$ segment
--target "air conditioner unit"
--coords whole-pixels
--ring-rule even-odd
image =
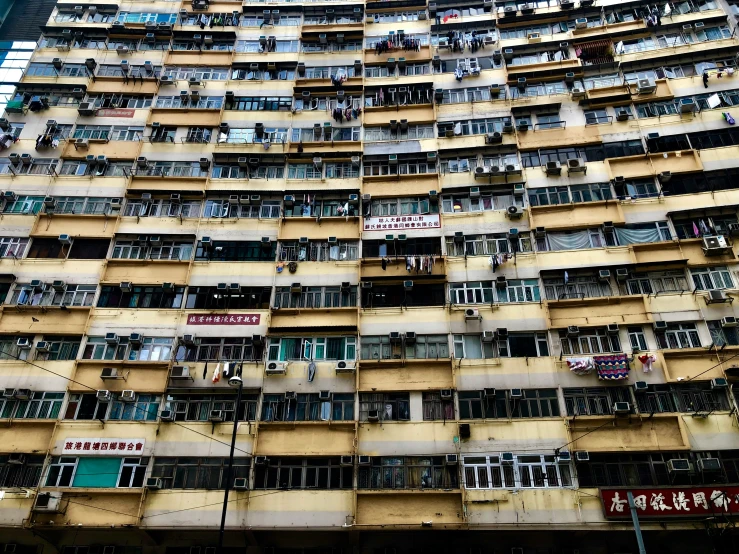
[[[284,394],[284,399],[287,401],[296,400],[297,398],[297,393],[294,391],[286,391]]]
[[[627,121],[629,118],[629,113],[627,110],[623,109],[618,109],[616,112],[616,120],[621,122],[623,121]]]
[[[247,490],[248,488],[248,478],[238,477],[234,479],[233,489],[236,490]]]
[[[212,423],[216,423],[225,421],[224,420],[224,414],[223,410],[211,410],[209,413],[208,421]]]
[[[101,372],[100,379],[103,380],[113,380],[122,379],[123,375],[119,374],[118,369],[113,367],[104,367]]]
[[[275,361],[268,361],[266,364],[265,373],[268,375],[282,375],[286,374],[287,366],[287,362]]]
[[[575,158],[567,160],[568,173],[577,172],[583,172],[583,173],[587,171],[587,166],[583,158]]]
[[[8,455],[7,463],[13,465],[24,465],[26,461],[26,456],[22,453],[12,453]]]
[[[631,409],[629,402],[615,402],[613,406],[613,411],[615,415],[627,415],[630,413]]]
[[[548,176],[557,176],[561,175],[561,163],[558,161],[550,161],[546,162],[545,171]]]
[[[254,460],[255,465],[267,465],[269,459],[265,456],[256,456],[255,455]]]
[[[180,380],[191,379],[190,371],[189,370],[189,366],[177,365],[172,367],[170,378],[173,380]]]
[[[10,399],[14,398],[15,394],[15,389],[13,388],[7,388],[3,389],[3,398]]]
[[[453,397],[453,391],[450,389],[442,389],[440,392],[440,398],[443,400],[451,400]]]
[[[610,334],[618,334],[619,332],[619,325],[617,324],[608,324],[607,327],[607,333]]]
[[[568,464],[570,463],[572,459],[571,455],[569,451],[559,451],[556,457],[557,463],[564,464]]]
[[[519,388],[512,388],[509,394],[509,398],[514,400],[523,398],[523,390]]]
[[[331,400],[331,392],[327,390],[321,390],[323,391],[319,391],[319,400],[323,401],[327,401]]]
[[[26,350],[31,348],[31,342],[29,338],[21,337],[16,340],[16,345],[18,348]]]
[[[629,275],[629,273],[628,269],[624,268],[619,268],[617,269],[616,270],[616,280],[619,281],[627,280]]]
[[[726,316],[721,319],[721,326],[724,327],[735,327],[738,325],[737,318],[733,316]]]
[[[590,459],[589,452],[585,451],[579,451],[575,453],[575,460],[578,462],[586,462],[590,461]]]
[[[665,321],[656,321],[653,323],[653,327],[655,331],[665,331],[668,327],[668,323]]]
[[[603,282],[607,282],[610,280],[611,274],[610,270],[599,270],[599,274],[598,276],[599,280]]]
[[[576,19],[575,20],[575,27],[578,29],[582,29],[587,28],[587,18],[578,18]]]
[[[573,87],[571,90],[571,98],[574,100],[578,100],[584,98],[585,98],[586,94],[585,90],[579,87]]]
[[[511,452],[502,452],[500,455],[500,463],[504,465],[513,465],[514,461],[514,454]]]
[[[150,477],[146,479],[145,488],[151,490],[160,490],[163,486],[162,479],[157,477]]]
[[[728,388],[728,382],[726,378],[713,378],[715,379],[711,379],[711,389],[724,389]]]
[[[699,471],[703,473],[709,473],[718,472],[722,471],[722,466],[720,460],[717,458],[699,458],[697,461],[697,466]]]
[[[706,300],[707,304],[719,303],[723,303],[728,302],[729,298],[724,290],[708,290],[708,296]]]
[[[83,116],[93,116],[95,112],[94,103],[90,102],[83,102],[79,104],[78,113]]]
[[[709,236],[703,237],[703,246],[704,254],[708,256],[711,255],[720,255],[726,253],[730,250],[726,238],[722,235],[718,235],[714,236]]]
[[[669,459],[667,462],[667,468],[669,473],[688,473],[692,471],[692,466],[689,460],[685,459]]]
[[[568,326],[567,329],[567,336],[570,337],[575,337],[579,336],[580,332],[579,327],[577,326]]]
[[[347,361],[341,360],[343,361],[338,361],[335,367],[335,373],[354,373],[356,366],[356,362],[352,361]]]
[[[464,314],[465,312],[465,320],[468,321],[479,321],[480,317],[478,308],[466,308]]]
[[[132,390],[123,390],[120,396],[120,400],[124,402],[135,402],[137,397],[136,393]]]
[[[36,497],[33,509],[34,512],[45,513],[59,513],[61,509],[62,492],[40,492]]]
[[[541,42],[541,37],[540,33],[536,32],[532,32],[534,33],[529,33],[527,37],[529,43],[536,43]]]
[[[508,337],[508,329],[506,328],[497,328],[496,333],[499,341],[500,340],[506,340]]]
[[[379,422],[380,418],[379,414],[379,410],[368,410],[368,414],[367,419],[368,422]]]
[[[458,459],[458,455],[456,454],[446,454],[445,460],[445,464],[448,465],[457,465],[459,460]]]
[[[650,79],[639,79],[637,83],[637,94],[649,94],[655,92],[657,88],[655,82]]]
[[[498,132],[494,132],[492,133],[488,133],[486,136],[486,143],[491,144],[501,143],[503,138],[502,133]]]
[[[129,344],[133,346],[140,346],[142,342],[143,338],[142,334],[134,332],[129,335]]]
[[[636,393],[641,393],[647,391],[649,387],[648,383],[645,381],[636,381],[634,384],[634,389]]]
[[[482,341],[486,343],[488,343],[493,342],[495,338],[495,334],[494,331],[486,330],[488,331],[483,331],[482,336]]]
[[[112,393],[108,390],[98,390],[96,393],[96,397],[98,401],[103,403],[107,403],[111,402],[112,398]]]
[[[111,345],[115,345],[119,344],[119,338],[117,334],[116,333],[108,332],[110,333],[106,333],[105,338],[106,343]]]
[[[29,389],[16,389],[14,393],[14,397],[15,399],[25,401],[30,399],[32,395],[32,391]]]
[[[48,353],[50,349],[50,345],[48,341],[38,341],[36,344],[36,351],[39,353]]]

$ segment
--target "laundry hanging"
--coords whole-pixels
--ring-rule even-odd
[[[570,357],[565,359],[566,362],[571,372],[576,375],[586,375],[592,373],[595,368],[592,357]]]
[[[656,362],[656,357],[652,354],[644,354],[639,356],[638,355],[638,359],[642,364],[643,372],[648,373],[652,371],[654,362]]]
[[[614,354],[603,356],[594,356],[593,361],[596,367],[599,380],[622,380],[627,379],[630,369],[628,358],[626,354]]]

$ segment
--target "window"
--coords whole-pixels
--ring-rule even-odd
[[[43,341],[47,343],[48,352],[39,352],[38,346],[36,350],[37,356],[37,360],[58,361],[69,360],[75,360],[80,346],[81,337],[49,336],[44,336]]]
[[[518,252],[528,252],[532,251],[532,243],[528,232],[519,233],[518,239],[512,240],[508,238],[506,233],[501,233],[482,235],[464,235],[464,241],[460,242],[453,236],[449,236],[445,237],[447,255],[452,256],[486,256],[494,254],[509,253],[515,249]]]
[[[316,489],[320,490],[337,489],[351,489],[353,485],[353,467],[341,465],[339,457],[319,457],[311,458],[289,457],[269,457],[266,464],[255,467],[255,475],[254,486],[255,490],[274,489]]]
[[[717,479],[722,481],[726,478],[720,473],[716,477],[696,472],[689,475],[681,475],[669,472],[667,468],[667,461],[673,459],[691,459],[695,463],[698,457],[723,457],[721,453],[713,454],[709,453],[661,452],[653,453],[648,452],[608,454],[591,453],[589,462],[577,463],[577,470],[579,486],[586,487],[627,486],[635,487],[664,486],[675,486],[681,484],[691,484],[710,483]]]
[[[370,466],[360,466],[358,473],[358,488],[363,489],[455,489],[459,487],[457,465],[446,465],[444,456],[408,456],[406,457],[372,457]]]
[[[409,393],[360,393],[359,398],[359,421],[368,421],[369,417],[378,417],[380,421],[406,421],[410,420],[410,398]]]
[[[494,301],[494,289],[492,281],[484,281],[482,282],[474,282],[450,283],[450,303],[455,304],[476,304],[487,303],[492,304]]]
[[[537,114],[537,127],[540,129],[551,129],[564,127],[565,122],[561,120],[559,114]]]
[[[190,200],[184,199],[180,202],[176,203],[167,199],[155,198],[147,201],[136,199],[128,199],[123,210],[123,216],[134,217],[172,217],[195,218],[200,216],[202,208],[202,202],[198,200]]]
[[[552,300],[558,300],[578,298],[591,298],[612,296],[613,292],[611,288],[610,283],[602,281],[594,275],[569,275],[566,283],[564,277],[560,278],[543,278],[544,287],[547,299]]]
[[[232,102],[226,104],[226,109],[241,111],[289,111],[292,106],[293,98],[289,96],[281,97],[276,96],[272,97],[258,97],[236,96]]]
[[[215,287],[200,287],[190,286],[188,290],[185,309],[196,309],[220,310],[229,309],[269,309],[269,304],[271,293],[271,287],[240,287],[238,291],[220,291]]]
[[[547,336],[547,332],[533,333],[526,333],[516,332],[514,333],[509,333],[506,339],[498,338],[496,343],[500,357],[528,357],[549,356]]]
[[[629,326],[627,329],[630,345],[633,351],[643,351],[647,350],[647,345],[645,335],[643,329],[640,327]]]
[[[62,457],[53,457],[47,471],[45,486],[50,487],[76,487],[99,488],[126,488],[143,487],[148,458],[85,457]]]
[[[626,281],[624,285],[619,285],[623,294],[646,294],[688,291],[687,279],[683,270],[667,270],[669,271],[657,272],[631,273]]]
[[[7,360],[27,360],[30,350],[21,348],[17,346],[17,338],[27,338],[31,343],[34,337],[30,337],[21,335],[11,335],[9,336],[0,336],[0,359]]]
[[[53,213],[91,215],[98,215],[109,214],[111,211],[111,202],[112,198],[98,197],[55,197],[56,203]]]
[[[208,218],[278,218],[280,214],[280,201],[266,200],[260,204],[248,205],[231,203],[228,198],[211,198],[206,201],[203,217]],[[214,178],[272,178],[279,175],[280,179],[284,172],[284,168],[261,168],[259,169],[280,170],[279,173],[249,176],[245,168],[238,167],[215,166],[214,171]],[[219,241],[224,245],[229,241]],[[240,244],[233,240],[233,244]],[[245,244],[251,244],[247,240]]]
[[[576,203],[585,202],[609,200],[613,198],[610,183],[596,183],[594,184],[578,185],[570,187],[572,197],[572,201]]]
[[[199,241],[195,253],[195,261],[220,261],[239,262],[262,261],[272,262],[276,259],[277,246],[277,241],[264,242],[258,241],[212,241],[211,246],[205,246]]]
[[[712,344],[719,347],[722,347],[726,345],[739,346],[739,332],[736,327],[726,326],[725,328],[720,320],[715,320],[707,322],[708,329],[712,340]]]
[[[445,421],[454,419],[454,404],[453,399],[442,398],[441,393],[437,391],[423,392],[422,397],[423,421],[432,421],[441,420]]]
[[[174,413],[175,421],[208,421],[210,412],[216,410],[221,411],[222,419],[227,422],[234,421],[235,395],[199,394],[184,395],[180,394],[167,395],[165,407]],[[258,394],[244,393],[242,397],[242,401],[238,411],[238,421],[255,421],[258,398]]]
[[[116,240],[111,257],[114,259],[141,259],[187,261],[191,259],[193,250],[193,246],[192,242],[179,241],[173,240],[160,240],[158,244],[141,243],[144,241],[138,240]]]
[[[304,261],[323,262],[356,260],[358,258],[359,246],[358,241],[347,241],[339,240],[334,243],[315,241],[311,241],[307,244],[300,243],[296,241],[286,242],[281,242],[279,246],[279,261]]]
[[[338,287],[303,287],[300,293],[292,293],[290,287],[276,287],[274,306],[280,308],[305,308],[309,309],[322,308],[356,307],[357,303],[357,286],[350,286],[348,290],[344,290]],[[269,294],[266,299],[269,300]]]
[[[521,389],[513,391],[500,389],[496,389],[493,396],[483,391],[460,391],[458,394],[460,410],[460,419],[513,418],[527,418],[556,417],[560,415],[556,389]]]
[[[633,402],[631,396],[630,389],[625,386],[618,386],[614,387],[564,388],[563,393],[568,416],[591,415],[612,415],[614,402],[628,402],[633,414]]]
[[[679,383],[672,386],[677,402],[678,407],[681,412],[711,412],[717,410],[722,411],[726,411],[730,409],[728,398],[725,389],[712,389],[711,381],[694,381],[690,383]]]
[[[694,285],[696,290],[712,290],[729,289],[734,287],[730,272],[726,266],[719,267],[691,268],[690,270]]]
[[[301,393],[296,395],[296,399],[289,399],[283,394],[265,394],[262,403],[261,421],[269,422],[274,421],[330,421],[333,410],[331,399],[321,400],[318,393]]]
[[[0,419],[7,419],[11,418],[22,419],[57,419],[59,415],[64,399],[64,392],[50,392],[32,391],[29,400],[21,400],[13,398],[3,398],[0,402]]]
[[[611,119],[607,112],[605,108],[601,109],[585,110],[584,112],[586,120],[586,125],[603,124],[609,123]]]
[[[128,308],[177,309],[181,307],[185,290],[185,286],[176,286],[166,289],[161,286],[134,286],[128,291],[124,291],[118,286],[105,285],[101,287],[101,291],[97,306],[103,308]]]
[[[417,335],[414,341],[406,340],[404,345],[402,341],[391,342],[388,335],[383,336],[363,336],[361,342],[361,353],[362,359],[400,359],[404,357],[410,359],[449,359],[448,335]]]
[[[175,360],[179,362],[192,362],[215,361],[220,362],[261,360],[262,354],[262,348],[258,345],[254,345],[251,337],[245,338],[221,338],[199,337],[194,345],[185,345],[179,342]]]
[[[26,455],[24,464],[9,463],[9,455],[2,455],[0,458],[0,488],[4,489],[13,488],[34,488],[38,486],[42,474],[45,456],[31,455]]]
[[[404,241],[394,241],[389,243],[384,240],[362,240],[362,253],[364,258],[398,257],[417,256],[437,256],[441,254],[441,243],[438,237],[432,237],[428,238],[409,238]]]
[[[504,288],[496,285],[495,291],[496,295],[496,300],[499,302],[540,302],[540,291],[538,279],[512,279],[506,281],[506,287]]]
[[[598,354],[614,352],[621,352],[621,347],[618,335],[607,333],[605,329],[601,328],[586,328],[581,330],[577,336],[568,336],[567,330],[559,330],[559,337],[561,342],[562,354],[566,356],[584,354]]]
[[[2,212],[8,214],[31,214],[35,215],[40,211],[43,205],[44,196],[16,196],[12,199],[7,199],[4,204]]]
[[[699,348],[701,345],[696,325],[693,323],[670,323],[665,331],[655,331],[657,341],[659,349],[695,348]]]
[[[156,421],[162,397],[150,394],[138,394],[135,402],[125,401],[121,401],[119,397],[111,403],[110,412],[108,416],[108,420],[133,421]]]
[[[309,337],[303,338],[279,337],[273,337],[269,339],[268,354],[268,359],[281,361],[296,360],[356,360],[356,337]]]
[[[541,238],[537,238],[537,249],[540,251],[555,251],[574,250],[594,248],[598,248],[606,246],[603,236],[599,228],[592,228],[588,229],[557,232],[547,232],[545,237]]]
[[[86,393],[84,394],[70,394],[67,404],[65,414],[63,419],[74,420],[104,420],[107,414],[110,403],[99,401],[95,393]]]
[[[169,76],[176,80],[188,80],[192,78],[199,80],[227,80],[230,72],[230,68],[224,67],[211,68],[199,66],[187,66],[185,67],[165,67],[162,71],[162,76]],[[172,14],[172,18],[178,18],[177,14]]]
[[[557,488],[574,486],[571,465],[558,463],[554,455],[519,455],[514,456],[513,463],[502,462],[499,455],[463,456],[463,464],[464,486],[469,489],[522,488]]]
[[[171,457],[157,457],[154,461],[151,476],[161,478],[163,489],[224,489],[226,476],[228,469],[229,457]],[[231,474],[231,487],[235,478],[246,478],[248,483],[251,463],[250,458],[240,457],[235,457]]]
[[[460,359],[487,359],[497,357],[497,352],[493,342],[484,342],[481,334],[467,335],[457,334],[453,335],[454,351],[454,357]]]
[[[371,289],[362,289],[362,306],[366,308],[379,308],[403,306],[443,306],[445,302],[445,286],[441,284],[414,284],[411,290],[406,290],[403,284],[391,285],[383,285],[375,283]]]
[[[0,237],[0,257],[4,258],[8,257],[13,258],[22,258],[29,243],[29,238],[13,237]]]
[[[108,344],[104,337],[89,337],[82,355],[82,359],[113,360],[144,361],[165,361],[170,360],[173,338],[144,337],[139,345],[130,344],[129,338],[119,337],[117,343]]]
[[[513,194],[513,189],[501,190],[481,190],[477,195],[473,196],[469,193],[446,195],[441,199],[444,213],[457,213],[496,210],[506,210],[512,206],[524,207],[524,203],[523,196]],[[455,172],[455,170],[465,167],[465,165],[459,165],[459,160],[452,161],[448,160],[442,163],[442,171]],[[482,165],[475,164],[478,168]],[[518,167],[518,162],[516,161],[516,167]]]

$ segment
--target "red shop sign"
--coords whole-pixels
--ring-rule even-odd
[[[213,315],[187,314],[187,325],[206,325],[210,326],[215,325],[260,325],[261,314],[235,314]]]
[[[631,515],[627,498],[627,492],[632,492],[637,512],[640,518],[665,518],[707,516],[722,514],[739,514],[739,486],[716,485],[707,487],[677,487],[655,488],[615,489],[600,489],[606,519],[630,519]]]

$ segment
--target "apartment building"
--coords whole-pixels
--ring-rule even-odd
[[[599,0],[522,2],[486,0],[95,2],[59,1],[0,123],[0,300],[0,545],[18,554],[215,554],[225,489],[229,488],[224,543],[229,554],[411,554],[622,554],[639,552],[628,498],[632,497],[648,553],[736,553],[739,504],[739,438],[735,384],[739,378],[739,270],[733,238],[739,235],[739,156],[736,4],[715,0],[658,2]]]

